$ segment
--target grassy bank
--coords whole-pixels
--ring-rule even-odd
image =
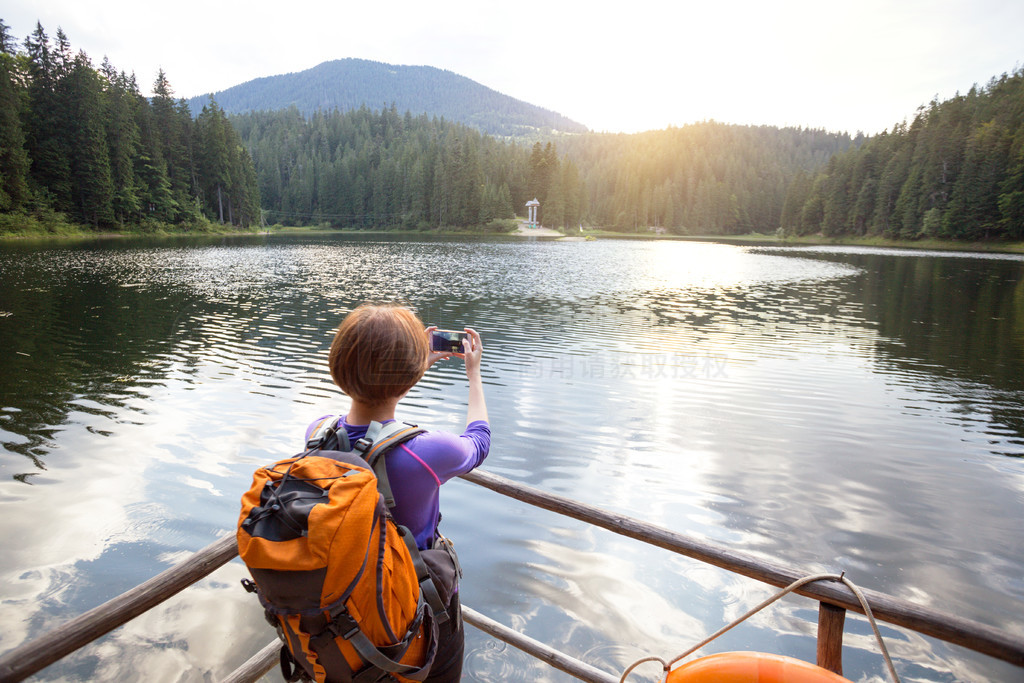
[[[743,235],[658,235],[651,233],[625,233],[603,230],[586,230],[581,234],[604,238],[647,239],[662,239],[688,241],[703,241],[756,246],[855,246],[950,251],[966,251],[1000,253],[1024,253],[1024,242],[1001,242],[997,241],[975,242],[930,239],[910,240],[897,240],[878,237],[856,237],[850,236],[833,238],[813,235],[780,238],[773,235],[754,233]]]
[[[41,213],[0,213],[0,240],[11,239],[93,238],[100,237],[239,235],[269,234],[273,235],[334,234],[429,235],[445,235],[490,236],[511,234],[517,224],[512,219],[494,220],[487,224],[468,228],[443,227],[439,228],[364,229],[346,228],[342,229],[325,226],[286,226],[276,225],[263,228],[242,229],[235,226],[223,225],[203,219],[185,225],[147,221],[138,225],[99,229],[67,221],[63,214],[48,211]]]
[[[335,228],[319,226],[282,226],[275,225],[260,230],[262,234],[281,235],[315,235],[334,234],[359,235],[425,236],[497,236],[515,234],[505,229],[496,230],[488,226],[480,226],[465,228],[446,227],[425,229],[407,228],[397,228],[393,229],[373,228],[362,229],[352,228]]]
[[[256,229],[247,230],[200,219],[187,224],[171,224],[152,220],[148,220],[136,225],[100,229],[67,221],[63,214],[50,211],[29,213],[0,213],[0,239],[49,238],[84,238],[128,236],[224,235],[235,234],[255,234]]]
[[[510,220],[469,228],[448,227],[424,229],[341,229],[324,226],[286,226],[276,225],[265,228],[242,229],[202,220],[184,226],[151,221],[114,230],[106,229],[100,230],[66,221],[61,213],[50,212],[42,215],[17,213],[0,214],[0,240],[32,238],[40,239],[151,236],[194,236],[270,234],[275,235],[333,234],[411,236],[498,236],[511,234],[509,229],[516,224]],[[683,235],[644,233],[628,233],[597,229],[588,229],[581,233],[570,232],[570,236],[622,239],[651,239],[713,242],[757,246],[857,246],[946,251],[965,251],[999,253],[1024,253],[1024,242],[967,242],[931,239],[911,240],[896,240],[877,237],[843,237],[831,238],[814,235],[780,238],[773,235],[754,233],[743,235]]]

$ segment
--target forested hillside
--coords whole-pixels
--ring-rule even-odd
[[[501,137],[532,137],[554,131],[575,133],[586,132],[586,127],[559,114],[505,95],[458,74],[428,66],[403,66],[358,59],[343,59],[323,63],[306,71],[260,78],[214,93],[214,98],[229,115],[261,111],[275,111],[295,107],[307,117],[317,112],[350,111],[365,106],[373,110],[395,106],[400,112],[411,111],[415,117],[421,113],[468,125],[488,134]],[[208,94],[189,100],[192,111],[197,113],[208,99]]]
[[[373,112],[364,107],[351,112],[320,113],[307,117],[295,109],[231,117],[254,158],[268,221],[289,224],[326,224],[345,227],[471,227],[524,212],[524,202],[536,197],[541,203],[540,218],[544,226],[567,229],[584,224],[632,232],[658,227],[684,234],[727,234],[777,230],[788,183],[798,171],[812,171],[826,164],[831,155],[854,144],[848,136],[809,130],[756,128],[709,123],[635,135],[592,134],[560,137],[559,143],[534,144],[531,149],[483,135],[470,127],[420,115],[400,114],[395,107]]]
[[[806,129],[740,126],[709,122],[630,135],[591,134],[564,139],[558,145],[581,171],[588,193],[587,221],[597,225],[630,232],[655,227],[682,234],[728,234],[775,231],[789,184],[798,171],[810,172],[823,166],[832,155],[862,142],[846,135]]]
[[[862,148],[834,156],[821,173],[800,175],[794,180],[784,206],[782,225],[786,233],[798,235],[822,232],[825,236],[868,235],[907,239],[928,237],[970,240],[1024,238],[1024,69],[962,95],[921,108],[910,125],[903,124],[868,141]]]
[[[39,24],[19,51],[6,26],[0,21],[0,216],[0,231],[21,229],[27,222],[59,223],[61,214],[76,223],[98,228],[139,226],[189,228],[209,220],[241,226],[259,223],[259,198],[250,156],[224,114],[212,101],[194,120],[184,100],[175,100],[171,86],[162,70],[157,76],[152,100],[141,95],[134,76],[117,70],[105,60],[98,70],[84,52],[74,53],[67,37],[59,28],[53,43]]]
[[[478,226],[514,216],[514,206],[524,200],[526,151],[516,145],[495,140],[466,125],[408,114],[400,115],[394,107],[375,112],[363,107],[347,112],[318,113],[307,117],[294,108],[285,111],[256,113],[232,117],[233,124],[252,153],[268,222],[290,225],[326,224],[337,227],[375,228],[425,228]]]

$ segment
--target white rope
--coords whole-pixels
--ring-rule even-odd
[[[636,661],[625,670],[620,678],[620,683],[624,683],[633,670],[640,665],[647,662],[656,661],[662,664],[663,671],[667,674],[670,669],[670,665],[658,656],[649,656]]]
[[[791,584],[699,643],[668,662],[656,656],[646,657],[636,661],[625,670],[620,679],[620,683],[624,683],[635,668],[644,663],[654,661],[660,662],[666,675],[671,669],[672,665],[692,654],[757,613],[793,591],[807,584],[826,580],[842,582],[852,591],[857,598],[872,628],[891,677],[894,683],[900,682],[868,602],[862,592],[853,582],[846,578],[844,573],[839,575],[831,574],[811,575],[798,580]]]
[[[869,604],[866,598],[861,591],[853,582],[846,578],[845,572],[838,577],[857,597],[872,628],[891,677],[895,683],[900,683],[900,679],[896,673],[894,666],[885,645]]]

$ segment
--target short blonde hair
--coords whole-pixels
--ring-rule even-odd
[[[406,307],[392,304],[380,305],[364,304],[349,313],[338,328],[330,349],[329,366],[333,380],[344,392],[354,399],[372,405],[378,405],[392,398],[400,397],[417,383],[426,370],[429,352],[429,343],[423,324],[415,313]]]

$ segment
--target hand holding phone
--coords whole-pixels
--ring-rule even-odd
[[[464,331],[440,330],[435,326],[428,326],[425,331],[430,340],[430,352],[428,356],[428,367],[437,361],[455,355],[464,359],[466,372],[469,383],[469,397],[467,409],[467,425],[475,421],[488,419],[481,374],[482,342],[480,335],[476,330],[467,327]]]
[[[467,333],[463,331],[445,330],[434,329],[430,331],[431,347],[432,352],[459,354],[464,353],[463,340],[467,337]]]

